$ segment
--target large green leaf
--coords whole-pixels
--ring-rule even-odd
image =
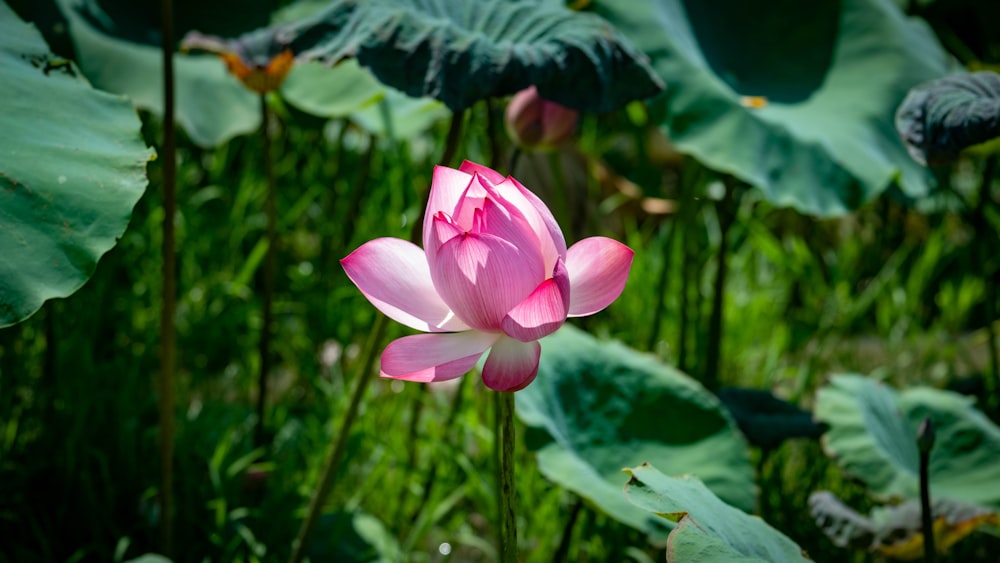
[[[906,18],[890,0],[822,0],[818,2],[721,0],[713,2],[690,0],[593,0],[594,11],[608,19],[651,58],[654,68],[668,86],[654,109],[662,115],[662,124],[676,146],[715,170],[728,173],[759,187],[771,202],[820,215],[834,215],[854,209],[895,183],[911,196],[923,196],[931,188],[928,172],[910,159],[893,126],[892,114],[911,86],[945,75],[948,57],[924,23]]]
[[[646,355],[615,342],[602,342],[571,326],[565,326],[556,333],[542,340],[541,364],[536,382],[516,394],[518,416],[528,425],[527,442],[536,451],[541,472],[551,480],[593,502],[612,517],[655,536],[663,537],[667,531],[665,522],[638,511],[621,496],[620,471],[625,466],[650,462],[669,474],[694,473],[724,500],[748,511],[753,508],[755,492],[747,445],[716,398],[694,380]]]
[[[922,164],[936,164],[945,163],[956,158],[959,152],[967,147],[1000,137],[1000,75],[993,72],[984,71],[970,74],[952,76],[922,84],[912,89],[901,105],[896,115],[896,126],[914,158]]]
[[[315,61],[297,65],[288,76],[281,88],[281,95],[290,104],[300,110],[315,116],[330,118],[348,117],[354,122],[374,135],[399,139],[406,139],[429,128],[435,123],[449,116],[450,112],[439,102],[430,98],[412,98],[378,82],[367,69],[360,67],[356,60],[346,60],[331,68]]]
[[[906,499],[919,497],[919,457],[916,442],[917,427],[927,415],[933,419],[936,436],[935,446],[931,453],[929,468],[932,495],[976,504],[995,510],[1000,508],[1000,429],[975,408],[972,399],[955,393],[922,387],[913,388],[898,392],[863,375],[835,375],[829,384],[818,391],[815,415],[829,426],[823,444],[844,470],[865,483],[875,495]]]
[[[93,85],[107,91],[129,96],[138,107],[163,115],[162,57],[156,28],[143,27],[142,12],[120,8],[121,13],[107,14],[92,0],[58,0],[69,23],[69,31],[76,49],[80,67]],[[259,128],[260,120],[259,102],[256,95],[248,90],[234,77],[229,74],[223,62],[214,56],[174,54],[176,94],[176,120],[195,143],[208,147],[224,143],[233,137],[251,132]]]
[[[557,2],[538,0],[485,0],[470,2],[463,0],[334,0],[328,7],[299,23],[274,27],[272,35],[256,33],[245,38],[246,42],[283,42],[301,57],[333,63],[352,56],[384,83],[415,97],[433,96],[455,110],[465,109],[480,99],[510,94],[534,84],[544,98],[581,110],[602,111],[617,108],[634,99],[646,98],[658,92],[662,85],[643,54],[635,49],[608,22],[591,14],[574,13]]]
[[[69,296],[91,276],[99,258],[115,244],[127,226],[133,207],[146,187],[145,167],[151,156],[140,136],[141,125],[131,105],[121,98],[93,90],[70,62],[53,56],[35,28],[19,20],[5,3],[0,3],[0,144],[0,327],[11,325],[34,313],[46,299]]]
[[[648,464],[625,470],[631,477],[625,488],[626,497],[633,504],[677,524],[667,539],[667,563],[714,563],[759,562],[763,563],[809,561],[802,549],[791,540],[759,518],[747,514],[723,502],[699,480],[688,476],[680,478],[669,477]]]

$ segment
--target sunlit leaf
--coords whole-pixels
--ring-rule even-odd
[[[557,2],[538,0],[485,0],[474,2],[457,0],[334,0],[323,10],[300,22],[274,27],[274,37],[255,35],[261,41],[273,41],[275,36],[302,58],[334,63],[353,56],[384,83],[414,97],[434,97],[454,110],[464,109],[483,98],[508,95],[535,84],[544,98],[581,110],[602,111],[617,108],[630,101],[650,96],[660,91],[661,83],[648,65],[648,60],[602,18],[569,10]]]
[[[896,126],[915,160],[923,164],[941,164],[955,159],[960,151],[966,148],[995,138],[1000,137],[1000,75],[993,72],[984,71],[947,77],[920,85],[911,90],[896,113]]]
[[[330,118],[348,118],[375,136],[405,139],[424,131],[437,122],[448,117],[451,113],[443,104],[430,98],[413,98],[380,83],[354,59],[348,59],[331,68],[317,62],[298,64],[289,75],[281,90],[282,97],[295,108],[315,116]]]
[[[823,0],[819,2],[652,0],[593,0],[592,9],[609,20],[650,57],[655,70],[668,87],[651,109],[677,148],[717,171],[729,173],[761,189],[770,202],[821,215],[836,215],[855,209],[894,184],[914,198],[927,194],[931,187],[929,173],[910,159],[893,125],[892,115],[910,87],[946,74],[948,57],[926,25],[903,15],[891,0]]]
[[[667,537],[667,563],[732,563],[809,561],[803,550],[790,539],[761,520],[725,503],[696,478],[688,476],[678,478],[665,475],[649,464],[625,470],[631,476],[625,488],[625,495],[631,503],[677,524]]]
[[[36,29],[18,19],[5,3],[0,3],[0,132],[0,252],[0,327],[11,325],[33,314],[47,299],[68,296],[81,287],[95,270],[99,258],[113,246],[126,227],[134,207],[146,185],[145,167],[151,156],[140,137],[140,123],[132,106],[123,99],[92,89],[73,63],[52,55]]]
[[[516,394],[518,414],[529,428],[526,438],[530,448],[536,451],[541,472],[551,480],[585,498],[616,519],[662,539],[667,531],[665,522],[636,509],[621,496],[620,469],[648,461],[669,474],[693,473],[720,497],[745,510],[753,509],[755,492],[747,445],[716,398],[692,379],[648,356],[615,342],[602,342],[573,327],[567,326],[543,340],[539,375],[533,384]]]
[[[908,499],[919,497],[919,459],[916,442],[917,427],[929,415],[933,420],[937,438],[930,457],[929,472],[932,492],[935,498],[948,498],[978,505],[993,510],[1000,508],[1000,429],[973,405],[973,400],[955,393],[923,387],[915,387],[898,392],[883,384],[859,375],[837,375],[817,393],[816,417],[830,426],[823,442],[829,453],[844,470],[865,483],[872,492],[883,497]]]
[[[830,491],[818,491],[809,496],[810,511],[819,526],[835,545],[846,548],[860,548],[878,552],[895,559],[914,560],[924,557],[924,541],[919,500],[912,499],[898,505],[876,508],[867,516],[862,515],[845,505]],[[1000,514],[979,507],[948,499],[934,499],[931,510],[934,520],[935,547],[939,551],[944,552],[970,534],[980,529],[1000,526]]]
[[[162,555],[153,553],[149,553],[127,561],[124,563],[172,563],[172,560]]]
[[[356,61],[348,60],[332,68],[317,62],[311,62],[297,65],[287,78],[281,90],[283,98],[298,109],[312,115],[331,118],[344,117],[364,107],[378,102],[383,95],[384,87],[369,73],[358,65]]]

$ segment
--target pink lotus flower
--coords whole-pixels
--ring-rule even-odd
[[[586,316],[604,309],[622,293],[634,255],[631,249],[609,238],[589,237],[568,249],[558,224],[542,201],[516,180],[466,160],[458,170],[440,166],[435,168],[423,228],[424,251],[408,241],[392,238],[375,239],[363,245],[341,261],[348,276],[374,306],[389,317],[409,327],[429,333],[402,337],[389,344],[381,356],[381,376],[425,383],[453,379],[469,371],[485,351],[492,348],[481,373],[486,386],[499,391],[515,391],[526,387],[537,375],[540,347],[537,340],[557,330],[569,316]]]

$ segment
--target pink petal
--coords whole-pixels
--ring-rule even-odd
[[[456,225],[464,231],[469,231],[472,226],[472,221],[476,209],[481,209],[488,194],[485,185],[488,185],[482,177],[478,175],[474,175],[469,184],[460,197],[453,213],[452,218]]]
[[[537,374],[541,349],[540,344],[536,341],[524,343],[510,338],[500,338],[494,345],[485,363],[482,375],[484,383],[490,388],[499,391],[513,392],[522,389],[532,382]]]
[[[466,160],[460,166],[459,170],[468,174],[472,174],[477,173],[487,179],[491,184],[495,185],[505,180],[503,175],[485,166]]]
[[[457,318],[436,291],[424,252],[414,244],[400,239],[390,238],[379,238],[364,244],[340,262],[350,279],[374,306],[389,317],[409,327],[428,332],[444,332],[468,330],[468,326]]]
[[[428,220],[441,211],[453,217],[460,199],[473,179],[472,175],[461,171],[442,166],[436,166],[433,173],[432,182],[424,217],[423,234],[424,247],[427,248],[430,236],[431,221]]]
[[[481,219],[480,232],[489,234],[511,243],[523,253],[523,259],[537,264],[541,272],[549,272],[544,267],[543,257],[536,237],[524,217],[516,210],[510,211],[501,206],[496,200],[489,198],[484,203],[480,215]],[[542,277],[537,280],[541,281]]]
[[[568,273],[561,259],[557,263],[553,277],[543,282],[523,301],[508,313],[502,324],[503,331],[509,336],[523,342],[528,342],[537,340],[554,332],[565,322],[569,308],[570,298],[570,283]]]
[[[472,369],[484,351],[498,339],[498,334],[472,331],[450,334],[424,334],[402,337],[390,343],[383,352],[381,359],[381,376],[391,378],[422,382],[443,381],[458,377]]]
[[[545,263],[545,271],[550,272],[554,268],[556,259],[561,257],[565,258],[567,250],[565,239],[558,224],[547,206],[534,194],[513,178],[507,178],[504,182],[496,186],[494,192],[498,194],[497,198],[515,209],[525,218],[537,237]]]
[[[621,294],[627,280],[634,254],[630,248],[614,240],[603,237],[591,237],[574,244],[567,252],[566,265],[571,283],[569,316],[573,317],[590,315],[607,307]]]
[[[513,244],[490,234],[465,233],[446,242],[441,248],[431,270],[431,276],[440,296],[463,321],[475,329],[489,331],[499,331],[503,319],[510,310],[528,296],[545,277],[541,264],[536,255],[518,248]]]

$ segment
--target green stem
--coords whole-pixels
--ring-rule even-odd
[[[387,325],[387,317],[378,313],[363,353],[358,376],[354,378],[355,385],[346,414],[322,469],[317,486],[314,490],[307,512],[294,543],[289,563],[300,563],[305,556],[307,543],[324,506],[333,484],[333,479],[343,458],[350,433],[356,418],[365,392],[372,378],[375,359]]]
[[[723,198],[719,201],[717,206],[720,232],[720,236],[714,284],[712,306],[709,319],[704,370],[703,382],[708,389],[715,391],[719,386],[719,369],[721,354],[724,308],[725,284],[727,269],[728,237],[734,214],[731,208],[736,187],[731,181],[727,181]]]
[[[457,151],[461,136],[462,127],[465,111],[458,111],[453,113],[449,127],[442,156],[439,164],[443,166],[449,166]],[[430,192],[429,188],[423,191],[421,198],[422,204],[418,211],[418,215],[415,220],[412,227],[410,241],[415,242],[421,241],[422,235],[422,230],[425,211]]]
[[[259,359],[258,389],[256,410],[257,414],[257,423],[254,436],[254,448],[263,447],[265,440],[265,414],[268,376],[271,370],[272,355],[271,350],[273,331],[273,305],[276,271],[276,261],[278,241],[277,233],[276,184],[271,153],[271,139],[269,129],[270,112],[267,103],[266,94],[260,94],[261,128],[264,166],[267,183],[267,189],[265,202],[267,249],[265,257],[263,276],[263,298],[262,326],[258,349]]]
[[[462,407],[467,382],[473,380],[473,375],[469,374],[461,379],[455,392],[444,426],[445,433],[444,440],[445,444],[450,444],[454,442],[455,421]],[[440,457],[435,456],[432,460],[432,464],[423,484],[423,495],[417,508],[408,522],[417,522],[422,511],[429,506],[434,487],[437,482],[437,477],[440,467],[439,459],[450,459],[446,456]],[[415,464],[411,463],[410,467],[415,469]],[[427,385],[421,388],[426,389]],[[416,443],[414,439],[411,443]]]
[[[353,237],[357,222],[353,219],[359,216],[364,198],[368,191],[368,184],[371,176],[372,162],[377,143],[373,136],[368,137],[369,144],[359,164],[359,171],[357,179],[353,184],[347,209],[347,213],[344,217],[342,231],[340,237],[340,245],[348,246]]]
[[[161,550],[169,559],[173,553],[173,525],[174,515],[173,492],[174,416],[174,381],[176,365],[175,327],[174,322],[176,306],[176,260],[175,237],[176,191],[176,146],[173,54],[174,29],[172,0],[161,0],[163,86],[163,142],[161,155],[163,190],[162,261],[162,308],[160,322],[160,359],[161,365],[158,402],[160,455]]]
[[[691,245],[692,229],[688,228],[687,221],[678,225],[678,228],[684,226],[681,236],[680,247],[682,254],[680,300],[678,344],[677,345],[677,366],[680,371],[688,372],[688,347],[691,301],[691,283],[695,267],[690,247]]]
[[[647,344],[647,349],[652,351],[659,339],[667,292],[668,293],[671,253],[678,226],[677,221],[675,220],[670,223],[663,222],[661,229],[668,229],[663,248],[663,265],[658,277],[656,302],[652,311],[653,315],[650,335]]]
[[[515,146],[512,150],[511,155],[509,161],[507,173],[511,175],[516,175],[516,167],[519,160],[523,152],[519,146]]]
[[[580,232],[580,228],[570,215],[568,197],[562,166],[562,160],[558,151],[553,151],[548,156],[550,172],[552,176],[552,186],[551,201],[554,205],[555,209],[554,211],[559,224],[564,226],[569,232],[570,237],[575,237]]]
[[[574,529],[581,513],[583,508],[583,498],[577,497],[570,511],[569,517],[564,527],[560,542],[552,558],[552,563],[563,563],[568,560],[569,551]]]
[[[501,535],[500,550],[502,563],[517,563],[516,499],[516,492],[514,484],[514,426],[513,422],[514,404],[514,393],[498,392],[498,432],[500,440],[499,445],[499,503],[501,519],[500,525]]]
[[[494,170],[498,170],[502,157],[502,150],[499,131],[494,116],[494,106],[492,98],[485,98],[487,136],[489,140],[490,152],[490,165]],[[513,170],[507,170],[506,174],[513,175]]]

